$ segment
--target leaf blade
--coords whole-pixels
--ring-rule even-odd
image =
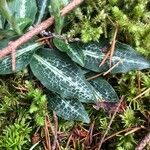
[[[19,48],[16,52],[16,68],[15,72],[19,71],[26,67],[29,63],[31,60],[32,56],[37,48],[41,46],[41,43],[35,43],[30,41],[26,44],[25,44]],[[0,59],[0,74],[8,74],[15,73],[12,70],[12,60],[11,55],[8,55]],[[11,39],[7,39],[0,41],[0,49],[1,49],[7,45],[7,44],[10,40]]]
[[[120,63],[110,72],[114,74],[117,73],[125,73],[132,70],[140,70],[150,68],[150,61],[148,60],[147,60],[132,48],[129,45],[118,42],[117,41],[114,54],[112,58],[112,66],[116,64],[116,63]],[[90,42],[92,43],[83,44],[82,48],[84,56],[85,56],[85,65],[84,67],[93,71],[98,72],[104,72],[110,69],[109,62],[109,60],[107,60],[100,68],[99,65],[105,55],[105,53],[103,53],[102,49],[106,47],[107,43],[103,42]]]
[[[98,101],[113,102],[117,102],[119,99],[117,94],[113,88],[104,78],[100,77],[93,79],[89,81],[92,86],[94,87],[97,97],[99,97]]]
[[[68,54],[73,61],[81,65],[82,66],[84,66],[84,64],[85,66],[83,53],[80,49],[80,42],[76,42],[74,45],[74,43],[68,44],[70,43],[65,43],[65,41],[57,38],[54,38],[53,40],[54,44],[60,51],[65,52]]]
[[[66,120],[75,120],[84,122],[89,124],[90,120],[87,113],[84,108],[80,101],[79,101],[75,99],[67,99],[63,98],[58,95],[53,96],[53,98],[50,94],[48,97],[49,102],[48,100],[48,105],[49,109],[51,109],[56,112],[56,114]]]
[[[10,1],[9,4],[9,8],[10,8],[12,13],[15,14],[16,18],[30,18],[34,23],[35,17],[35,16],[37,12],[36,0],[31,0],[33,1],[29,0],[12,0],[14,1]]]
[[[85,79],[78,66],[72,62],[70,58],[66,55],[56,50],[52,50],[46,49],[43,48],[42,50],[38,50],[36,54],[35,53],[30,64],[32,70],[34,75],[37,77],[46,88],[61,95],[63,97],[70,98],[74,98],[78,99],[83,102],[91,102],[95,101],[95,98],[92,92],[92,90],[88,83]]]
[[[50,0],[37,0],[38,11],[36,16],[35,23],[36,25],[40,23],[41,23],[41,22],[45,17],[48,13],[48,6],[50,2]]]

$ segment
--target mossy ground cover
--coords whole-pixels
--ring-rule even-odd
[[[56,116],[54,112],[47,109],[47,98],[45,95],[45,89],[34,77],[30,71],[30,67],[25,70],[12,75],[0,76],[0,150],[27,150],[35,146],[34,149],[41,150],[50,148],[50,146],[59,148],[63,150],[71,150],[69,149],[82,150],[86,149],[93,150],[97,148],[100,143],[102,137],[108,128],[110,121],[117,106],[115,104],[109,105],[104,103],[94,106],[91,104],[85,106],[89,114],[91,121],[89,124],[84,124],[80,122],[72,121],[66,121]],[[150,2],[143,0],[134,1],[126,0],[122,1],[116,0],[108,1],[94,0],[96,1],[88,0],[75,11],[75,17],[70,16],[71,20],[64,30],[67,34],[68,38],[79,38],[84,42],[95,40],[99,40],[100,37],[107,37],[110,41],[111,44],[116,28],[118,27],[117,40],[129,44],[149,59],[150,57],[150,45],[149,41],[150,37],[150,21],[149,17],[150,13]],[[149,70],[145,70],[141,71],[132,71],[126,74],[108,75],[104,77],[115,89],[120,98],[124,95],[123,103],[121,105],[102,144],[102,149],[109,150],[109,149],[124,150],[134,150],[138,143],[150,130],[150,74]],[[150,150],[150,145],[147,145],[146,149]]]
[[[47,140],[45,136],[48,134],[51,138],[51,144],[53,145],[55,134],[53,134],[52,129],[55,130],[56,124],[55,117],[53,116],[53,112],[47,110],[47,99],[44,94],[44,90],[42,85],[40,84],[26,71],[10,76],[1,76],[0,101],[0,115],[1,121],[0,128],[1,132],[0,145],[0,149],[28,149],[32,147],[36,142],[39,142],[35,149],[44,149],[44,146],[47,146]],[[136,96],[150,88],[150,80],[148,72],[143,73],[139,71],[135,72],[131,72],[127,74],[114,76],[115,77],[107,77],[107,80],[112,83],[118,81],[118,83],[114,85],[116,89],[120,95],[125,95],[124,102],[121,106],[115,118],[107,135],[104,143],[102,148],[107,149],[115,149],[119,150],[126,149],[134,149],[136,145],[142,138],[146,134],[149,129],[149,103],[150,105],[149,98],[150,98],[148,91],[137,99]],[[91,122],[90,124],[84,124],[79,122],[65,121],[58,117],[58,126],[57,133],[59,145],[64,150],[67,144],[67,149],[73,148],[76,149],[94,149],[99,143],[102,136],[105,132],[116,108],[116,106],[111,106],[111,107],[103,105],[97,106],[87,105],[86,108],[90,114]],[[49,131],[44,130],[49,122],[52,124],[49,128]],[[69,141],[69,144],[66,143]],[[146,148],[149,149],[149,146]]]

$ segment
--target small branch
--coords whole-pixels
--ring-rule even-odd
[[[116,39],[118,31],[118,27],[116,25],[115,33],[114,34],[112,43],[110,49],[110,68],[111,66],[112,58],[114,53],[116,41]]]
[[[86,146],[87,145],[91,145],[93,138],[93,132],[95,124],[95,122],[93,122],[90,127],[87,135],[84,142]]]
[[[48,114],[45,116],[47,116],[48,126],[52,132],[52,133],[55,139],[55,129],[54,129]],[[59,145],[58,140],[56,140],[57,148],[60,150],[60,146]],[[53,145],[52,148],[53,150]]]
[[[65,149],[70,149],[68,148],[70,143],[70,142],[72,139],[73,134],[71,133],[68,139],[67,144],[66,143]]]
[[[105,138],[104,140],[104,142],[120,134],[126,132],[125,135],[127,135],[137,131],[141,129],[144,129],[145,127],[144,126],[141,126],[141,127],[132,127],[132,128],[127,128],[120,131],[119,131]],[[127,132],[126,132],[127,131]]]
[[[134,98],[133,100],[135,100],[147,93],[150,92],[150,88],[149,88]]]
[[[143,150],[146,145],[150,142],[150,131],[142,140],[135,149],[136,150]]]
[[[107,134],[110,129],[112,123],[115,117],[122,102],[124,98],[122,95],[120,102],[119,102],[117,107],[109,123],[108,127],[103,136],[104,137],[102,137],[97,150],[100,150],[103,142],[104,142],[104,140]]]
[[[18,47],[25,43],[29,40],[34,36],[39,34],[42,30],[44,30],[49,27],[49,26],[53,24],[54,20],[54,18],[52,17],[48,19],[37,26],[25,34],[15,41],[12,41],[11,44],[7,45],[9,46],[5,48],[0,51],[0,58],[1,58],[11,53],[12,52],[12,48],[16,50]]]
[[[53,144],[52,146],[52,150],[55,150],[56,149],[57,141],[58,143],[57,137],[58,123],[58,121],[57,116],[55,112],[53,112],[53,115],[55,123],[55,129],[54,133],[55,131]]]
[[[49,150],[53,149],[51,147],[51,142],[48,128],[47,121],[47,117],[45,117],[45,123],[44,127],[45,137],[46,146],[48,149]]]
[[[61,10],[61,16],[65,16],[67,13],[71,11],[83,2],[85,0],[72,0],[72,2],[70,2],[67,6],[62,9],[64,10]]]
[[[108,58],[109,58],[110,64],[110,68],[111,66],[112,58],[115,50],[116,40],[117,35],[118,31],[118,28],[115,24],[115,31],[112,42],[111,46],[109,50],[104,57],[99,66],[100,67],[105,63]]]
[[[119,65],[120,61],[117,62],[117,63],[113,65],[110,69],[103,74],[104,76],[108,74],[110,72],[116,67]]]
[[[124,134],[126,136],[135,132],[143,128],[141,127],[137,127],[133,129]]]
[[[110,50],[109,50],[104,57],[99,66],[100,67],[104,64],[109,57],[110,55]]]
[[[33,145],[32,146],[29,150],[33,150],[41,141],[39,141]]]
[[[8,44],[8,47],[4,48],[1,50],[0,51],[0,58],[1,58],[11,53],[12,53],[12,65],[13,67],[11,68],[15,69],[15,50],[20,46],[28,41],[34,36],[38,35],[41,32],[46,29],[54,23],[54,17],[50,17],[50,18],[44,21],[31,30],[29,31],[25,34],[15,41],[11,41],[11,44]],[[61,16],[63,16],[67,14],[71,11],[76,7],[81,4],[84,0],[74,0],[72,1],[65,7],[61,10]]]
[[[104,73],[100,73],[98,74],[97,74],[86,79],[88,81],[89,81],[93,79],[97,78],[103,74]]]

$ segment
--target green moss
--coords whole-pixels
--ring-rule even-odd
[[[75,11],[75,17],[72,22],[70,31],[67,33],[68,37],[72,37],[81,36],[79,37],[83,40],[82,41],[86,42],[94,40],[94,41],[99,40],[100,37],[106,37],[110,38],[110,43],[112,37],[114,33],[115,27],[117,25],[119,30],[117,38],[120,42],[120,40],[133,46],[140,52],[144,54],[145,56],[149,56],[150,54],[150,50],[149,52],[150,46],[149,42],[150,34],[150,22],[149,17],[150,11],[148,7],[148,1],[144,0],[138,1],[134,0],[130,1],[126,0],[124,1],[112,0],[114,1],[109,1],[103,0],[105,1],[97,0],[93,1],[91,0],[87,0],[82,6]]]

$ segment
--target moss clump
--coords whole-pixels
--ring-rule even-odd
[[[117,39],[126,43],[128,43],[133,46],[137,48],[137,50],[144,54],[145,56],[149,56],[150,54],[150,41],[149,43],[150,35],[150,21],[149,17],[150,13],[149,2],[146,0],[131,0],[133,1],[125,0],[108,0],[110,1],[105,0],[101,1],[102,0],[96,0],[94,1],[90,0],[86,0],[84,4],[79,8],[75,11],[75,17],[72,22],[70,31],[67,33],[69,38],[70,37],[75,37],[79,34],[82,40],[82,41],[87,42],[93,40],[98,40],[99,38],[104,36],[110,38],[110,42],[114,34],[114,32],[117,25],[118,29],[118,35]]]

